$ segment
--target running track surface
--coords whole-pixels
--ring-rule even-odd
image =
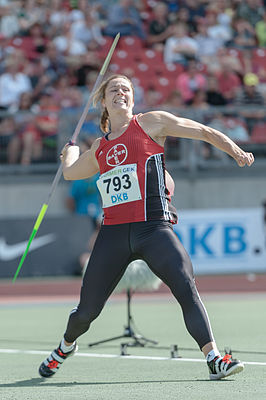
[[[0,302],[26,300],[42,298],[42,300],[57,299],[78,298],[81,284],[81,278],[75,277],[56,277],[51,279],[43,278],[19,278],[13,283],[7,280],[0,280]],[[249,274],[247,275],[199,276],[196,279],[197,287],[200,294],[247,293],[266,293],[266,274]],[[154,295],[159,296],[170,295],[170,291],[166,285],[162,284],[157,291],[142,293],[139,294],[143,295]],[[115,294],[112,296],[121,296],[121,294]],[[138,295],[137,291],[134,295]]]

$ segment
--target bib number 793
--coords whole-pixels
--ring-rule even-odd
[[[105,179],[104,178],[103,183],[107,185],[106,188],[106,193],[109,194],[110,192],[110,185],[114,186],[113,187],[113,190],[117,192],[121,190],[121,188],[125,189],[129,189],[131,186],[130,176],[127,174],[125,174],[121,176],[121,179],[118,175],[112,178]]]
[[[135,201],[141,199],[141,195],[139,185],[137,171],[137,164],[126,164],[128,165],[118,166],[107,172],[101,175],[97,183],[98,188],[101,194],[103,204],[103,208],[109,207],[129,202]]]

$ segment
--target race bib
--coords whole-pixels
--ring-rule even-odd
[[[97,182],[97,185],[100,192],[102,198],[103,208],[111,207],[117,205],[139,200],[141,199],[141,195],[140,190],[137,173],[137,164],[128,164],[126,165],[118,166],[105,173],[101,175]]]

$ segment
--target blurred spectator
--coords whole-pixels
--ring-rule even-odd
[[[250,138],[249,137],[248,131],[246,126],[244,122],[238,117],[237,117],[230,115],[227,116],[220,113],[216,114],[213,118],[213,119],[207,124],[213,128],[221,131],[231,138],[233,140],[237,142],[248,142]]]
[[[208,71],[214,71],[218,72],[223,70],[221,69],[226,69],[231,71],[235,73],[240,77],[242,77],[245,71],[241,60],[238,51],[231,48],[229,49],[225,47],[220,47],[215,58],[209,66],[208,64]],[[249,54],[249,51],[245,52],[240,54]]]
[[[219,15],[218,14],[217,9],[212,7],[207,11],[205,19],[206,23],[208,27],[208,34],[209,36],[217,41],[217,46],[220,47],[225,45],[232,37],[232,29],[230,24],[228,24],[220,23],[218,19]]]
[[[248,73],[244,76],[243,83],[244,81],[244,86],[239,92],[235,100],[235,104],[239,106],[244,106],[253,107],[251,110],[245,109],[241,109],[240,114],[246,119],[248,128],[251,134],[253,128],[255,124],[265,117],[265,112],[263,108],[265,102],[263,97],[258,88],[259,81],[258,76],[252,73]],[[254,105],[255,106],[261,106],[261,109],[254,109]]]
[[[81,129],[80,135],[81,141],[90,143],[98,137],[102,135],[102,134],[99,128],[98,121],[98,115],[96,111],[91,109],[88,113],[84,122]]]
[[[198,51],[198,45],[196,41],[187,35],[188,27],[182,23],[173,25],[173,32],[172,36],[167,39],[165,44],[164,51],[164,59],[165,63],[179,63],[186,66],[189,59],[194,59]]]
[[[4,36],[4,35],[0,33],[0,75],[4,70],[4,60],[8,57],[9,53],[8,48],[8,43],[9,39]]]
[[[185,106],[185,104],[182,97],[181,92],[177,90],[172,90],[169,95],[166,99],[163,104],[163,108],[166,109],[168,108],[174,110],[183,109]]]
[[[227,117],[221,113],[216,113],[218,114],[214,114],[210,121],[209,121],[207,125],[222,132],[228,136],[233,140],[238,141],[245,142],[249,141],[249,135],[246,128],[244,123],[238,118],[230,116]],[[201,148],[204,158],[208,159],[209,158],[213,159],[217,159],[223,162],[228,162],[228,156],[224,153],[223,153],[218,149],[212,146],[207,143],[203,143],[203,145]]]
[[[18,103],[21,93],[31,91],[32,87],[31,82],[28,76],[21,71],[20,59],[17,57],[18,53],[14,53],[5,60],[6,71],[0,77],[0,106],[8,108],[10,106]]]
[[[11,37],[16,35],[19,31],[19,24],[17,16],[16,10],[18,6],[18,2],[7,0],[0,0],[0,34],[10,38]]]
[[[170,25],[170,21],[168,15],[168,9],[167,4],[162,2],[155,3],[153,10],[153,18],[150,22],[148,28],[147,40],[147,44],[156,49],[162,51],[165,43],[166,39],[171,36],[174,28]]]
[[[81,107],[83,102],[82,99],[82,95],[80,91],[75,86],[71,85],[68,75],[63,75],[58,78],[54,85],[54,90],[52,93],[53,99],[54,97],[55,104],[58,104],[59,108],[62,109],[74,109],[78,107]]]
[[[209,105],[206,100],[206,94],[205,90],[200,89],[196,89],[194,92],[193,98],[191,99],[190,103],[189,103],[192,108],[195,108],[201,110],[205,110],[209,108]]]
[[[224,133],[225,133],[226,129],[225,118],[223,114],[221,113],[215,113],[212,117],[208,123],[208,127],[209,126]]]
[[[216,106],[223,106],[227,104],[226,98],[223,96],[219,89],[217,77],[213,76],[210,75],[207,79],[206,101],[209,105]]]
[[[43,31],[42,26],[40,23],[36,22],[37,23],[32,24],[30,28],[29,27],[28,35],[32,40],[34,52],[43,54],[46,48],[47,40],[45,36]]]
[[[24,73],[29,77],[33,90],[33,97],[37,97],[38,96],[40,92],[46,84],[46,80],[49,81],[49,79],[44,79],[45,73],[45,71],[41,61],[40,57],[31,60],[27,59],[25,61],[24,69]]]
[[[20,159],[22,164],[25,165],[29,164],[29,160],[37,158],[39,154],[39,147],[33,139],[34,133],[34,121],[35,115],[38,110],[37,106],[33,104],[33,98],[31,93],[27,92],[21,94],[20,99],[18,105],[11,107],[10,110],[14,116],[16,127],[16,133],[20,143]]]
[[[87,11],[90,11],[92,14],[92,10],[90,8],[90,4],[91,2],[87,0],[77,0],[73,2],[71,2],[72,9],[69,13],[69,20],[73,22],[81,21],[85,19],[85,15]]]
[[[241,1],[238,6],[236,12],[236,16],[240,17],[246,20],[254,27],[258,21],[260,21],[263,17],[264,10],[263,3],[261,0],[244,0],[246,1]]]
[[[74,22],[71,27],[71,31],[73,35],[74,39],[78,40],[84,43],[87,48],[91,50],[96,49],[103,44],[103,38],[100,27],[97,20],[93,17],[92,12],[90,8],[87,8],[85,15],[85,19],[78,20]]]
[[[64,0],[53,0],[50,4],[48,10],[49,20],[48,20],[50,27],[51,32],[51,36],[49,37],[52,37],[62,28],[65,23],[69,21],[69,11],[63,6],[64,2]]]
[[[250,138],[245,122],[238,117],[228,116],[229,117],[225,117],[225,124],[226,130],[225,132],[233,141],[238,142],[247,142],[251,139]]]
[[[202,19],[198,22],[197,27],[197,32],[198,32],[194,37],[198,47],[197,57],[204,63],[206,64],[211,63],[218,50],[221,46],[221,43],[214,38],[210,36],[207,25],[206,20]]]
[[[35,121],[36,133],[37,138],[40,142],[42,148],[44,144],[47,148],[56,149],[57,134],[58,132],[59,114],[60,109],[58,104],[55,100],[53,96],[54,90],[47,89],[40,95],[39,106],[39,112],[36,117]]]
[[[91,222],[93,230],[88,245],[88,251],[80,255],[79,260],[79,264],[76,272],[77,276],[82,274],[83,270],[86,266],[99,231],[101,223],[101,219],[102,211],[100,203],[100,198],[96,183],[99,177],[99,173],[93,176],[93,177],[85,179],[73,181],[71,184],[68,197],[66,199],[66,205],[69,210],[74,213],[78,215],[84,215],[88,216],[90,222]],[[89,140],[83,140],[80,145],[81,153],[82,153],[90,148],[92,142]]]
[[[194,21],[198,19],[198,17],[204,17],[205,15],[205,11],[206,5],[202,3],[207,3],[205,2],[204,2],[196,0],[185,0],[185,6],[188,11],[190,19],[190,21]]]
[[[233,22],[232,26],[234,30],[232,40],[229,41],[227,45],[230,47],[233,47],[242,50],[248,50],[253,49],[256,45],[256,38],[255,31],[252,25],[246,20],[242,18],[236,18]]]
[[[182,96],[183,101],[187,103],[193,99],[196,90],[201,89],[206,89],[206,79],[203,73],[198,71],[197,67],[197,63],[193,60],[188,62],[187,69],[179,75],[176,81],[176,87],[180,92]]]
[[[187,7],[180,7],[180,8],[175,15],[175,17],[174,19],[172,14],[172,18],[173,20],[172,23],[175,24],[179,24],[179,23],[183,24],[187,26],[188,31],[187,31],[189,36],[193,35],[196,31],[196,20],[191,19],[191,17],[189,11]]]
[[[12,116],[8,115],[2,116],[2,118],[0,114],[0,162],[8,162],[9,164],[13,164],[17,162],[19,154],[19,140],[16,134],[15,122]]]
[[[107,24],[103,34],[114,37],[119,31],[122,36],[137,36],[143,39],[145,38],[145,34],[139,12],[135,6],[133,0],[118,0],[118,3],[116,4],[108,10],[107,20]]]
[[[173,112],[181,117],[186,117],[185,110],[186,106],[182,98],[180,91],[174,89],[170,93],[166,99],[160,107],[160,109],[167,111]],[[169,136],[166,140],[166,158],[176,160],[180,159],[181,153],[181,146],[185,147],[187,143],[184,140],[181,144],[180,139]]]
[[[234,9],[233,11],[234,3],[232,0],[217,0],[214,2],[209,2],[209,3],[207,7],[208,10],[212,10],[217,13],[217,22],[221,25],[226,27],[229,28],[232,22],[232,18],[234,14]]]
[[[19,34],[23,36],[26,35],[32,26],[37,23],[41,25],[45,23],[45,19],[46,7],[41,7],[41,6],[37,4],[35,0],[24,0],[22,1],[21,2],[21,8],[20,6],[17,16],[18,14],[18,21],[20,30]]]
[[[235,73],[232,69],[231,63],[226,58],[221,60],[220,66],[220,70],[217,74],[217,78],[220,91],[225,98],[227,102],[232,102],[235,98],[237,91],[237,90],[241,85],[241,81],[237,73]]]
[[[256,23],[255,28],[256,33],[258,42],[258,45],[261,47],[266,47],[266,11],[264,8],[263,18]]]
[[[244,77],[243,81],[244,85],[236,99],[236,103],[241,103],[241,105],[257,104],[256,105],[264,104],[264,100],[258,88],[259,80],[257,76],[255,74],[251,73],[247,73]]]
[[[22,151],[21,164],[26,165],[30,164],[33,161],[40,161],[43,157],[43,150],[44,146],[48,151],[50,150],[52,154],[56,148],[59,117],[58,114],[59,110],[58,106],[53,98],[53,91],[46,89],[40,96],[38,111],[34,117],[25,127],[21,134],[21,138],[23,146]]]
[[[67,67],[66,62],[62,54],[58,53],[57,50],[55,43],[51,42],[49,43],[48,43],[44,54],[43,55],[41,59],[41,63],[45,71],[44,75],[46,76],[46,84],[50,84],[57,80],[59,76],[63,75],[66,73]]]
[[[162,94],[152,85],[151,85],[147,87],[144,93],[144,97],[143,106],[146,107],[152,108],[155,107],[160,104]]]
[[[55,44],[57,51],[61,54],[65,56],[77,56],[85,54],[87,50],[85,44],[81,41],[77,39],[75,39],[72,31],[71,30],[71,22],[66,22],[63,26],[60,32],[60,34],[53,39],[53,43]]]
[[[81,78],[80,76],[79,82],[79,86],[82,86],[82,90],[84,98],[83,97],[83,101],[84,105],[87,101],[90,95],[98,76],[98,71],[93,69],[92,69],[88,71],[82,71],[84,72],[84,76],[83,73]]]
[[[31,92],[22,92],[20,96],[18,104],[12,105],[9,109],[9,110],[15,117],[16,123],[20,123],[20,116],[17,120],[17,115],[16,115],[18,112],[18,115],[23,114],[19,111],[25,112],[23,111],[30,112],[37,112],[38,110],[38,106],[33,104],[33,97]],[[24,117],[22,119],[24,122]]]
[[[85,55],[83,55],[79,56],[79,61],[75,66],[75,63],[73,63],[73,70],[72,68],[75,78],[75,84],[80,87],[80,86],[84,86],[86,85],[87,75],[91,73],[99,73],[101,66],[102,66],[100,58],[96,56],[96,54],[94,51],[88,50]]]

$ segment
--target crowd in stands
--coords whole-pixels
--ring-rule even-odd
[[[266,115],[263,109],[266,98],[266,1],[258,0],[68,0],[0,0],[0,159],[10,163],[20,163],[25,165],[43,160],[44,148],[52,150],[56,148],[61,113],[77,111],[77,121],[86,102],[115,35],[120,31],[121,37],[109,68],[109,73],[122,73],[132,78],[135,88],[135,110],[158,108],[168,109],[176,114],[187,116],[188,110],[194,110],[195,119],[216,127],[236,140],[243,142],[257,141],[266,144]],[[83,127],[83,135],[92,137],[99,134],[95,113],[90,113]],[[203,121],[201,117],[214,107],[216,111]]]

